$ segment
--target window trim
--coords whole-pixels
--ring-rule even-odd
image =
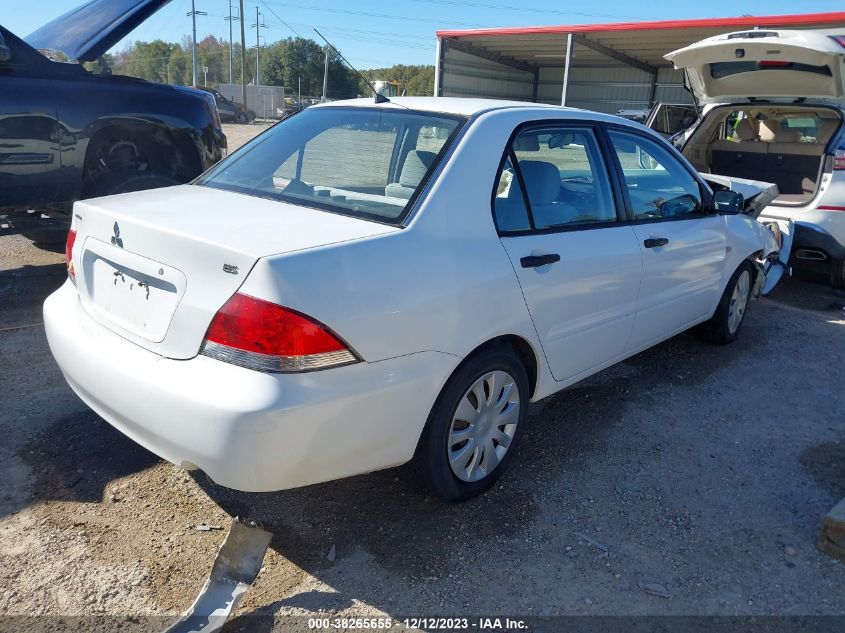
[[[608,150],[600,122],[588,120],[555,118],[523,122],[517,126],[508,138],[499,166],[495,174],[491,195],[491,214],[498,237],[516,237],[530,235],[540,235],[617,227],[629,223],[625,200],[614,178],[615,168],[608,159]],[[513,147],[515,139],[524,131],[536,128],[587,128],[591,130],[596,141],[598,154],[602,161],[609,186],[616,219],[612,220],[578,223],[554,227],[536,228],[527,191]],[[514,167],[514,174],[519,183],[529,222],[531,228],[511,231],[501,231],[498,226],[495,210],[496,193],[506,159],[510,159]]]
[[[664,138],[657,135],[645,134],[632,127],[615,123],[602,123],[602,130],[606,137],[607,147],[624,200],[628,224],[635,225],[692,220],[706,218],[716,214],[712,211],[712,192],[698,173],[688,162],[684,156],[674,157],[678,163],[692,178],[698,187],[701,198],[701,211],[692,214],[668,217],[650,218],[635,218],[623,169],[609,133],[612,129],[637,137],[652,141],[659,146],[663,145],[667,152],[679,154],[678,150],[672,147]]]

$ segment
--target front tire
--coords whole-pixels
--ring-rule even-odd
[[[695,328],[695,334],[703,340],[717,344],[728,344],[736,338],[745,316],[754,282],[754,271],[751,263],[746,260],[738,268],[731,277],[721,298],[713,317]]]
[[[506,468],[516,450],[520,430],[523,425],[530,396],[527,372],[519,358],[510,348],[500,348],[481,352],[464,363],[449,380],[441,392],[429,416],[414,458],[416,470],[424,484],[436,495],[447,501],[463,501],[479,494],[491,487]]]

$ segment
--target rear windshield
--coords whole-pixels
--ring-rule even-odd
[[[390,110],[378,108],[325,107],[308,109],[276,125],[209,172],[197,184],[303,205],[392,224],[400,224],[466,118],[441,114]]]
[[[786,70],[810,73],[828,76],[832,76],[832,70],[826,65],[820,66],[793,62],[740,61],[736,62],[718,62],[709,64],[710,70],[710,74],[713,79],[720,79],[737,74],[757,71],[778,70]]]

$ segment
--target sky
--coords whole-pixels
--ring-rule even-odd
[[[256,4],[267,27],[261,29],[262,44],[297,35],[319,39],[313,31],[315,26],[358,68],[386,67],[395,64],[434,64],[436,31],[440,29],[590,23],[687,18],[728,17],[744,14],[765,15],[835,11],[845,8],[841,0],[714,0],[694,2],[633,2],[629,0],[595,0],[589,3],[559,0],[369,0],[365,3],[335,0],[245,0],[247,46],[254,46]],[[191,33],[191,19],[185,14],[191,10],[191,0],[173,0],[115,47],[118,51],[134,40],[162,39],[177,42]],[[20,3],[7,1],[1,19],[5,28],[23,37],[50,20],[81,4],[83,0],[44,0]],[[197,39],[209,34],[229,39],[229,0],[195,0],[197,11],[205,11],[208,15],[197,17]],[[235,22],[235,40],[239,39],[239,24]]]

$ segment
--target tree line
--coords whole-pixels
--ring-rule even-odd
[[[300,90],[303,96],[318,96],[322,94],[325,55],[327,48],[310,39],[293,36],[262,47],[259,51],[259,84],[284,86],[290,95]],[[111,68],[113,73],[133,76],[155,82],[185,85],[192,84],[192,58],[190,37],[185,37],[180,44],[157,40],[146,42],[139,41],[113,55],[106,55],[103,61]],[[229,42],[210,35],[197,42],[198,85],[206,83],[214,88],[222,83],[240,83],[242,47],[236,43],[232,48],[232,78],[229,74]],[[368,81],[380,80],[400,82],[400,91],[408,95],[433,95],[434,66],[417,66],[400,64],[387,68],[360,70]],[[365,81],[349,68],[332,49],[328,48],[329,58],[327,96],[331,99],[349,98],[370,93]],[[256,83],[256,50],[247,48],[245,60],[246,83]]]

